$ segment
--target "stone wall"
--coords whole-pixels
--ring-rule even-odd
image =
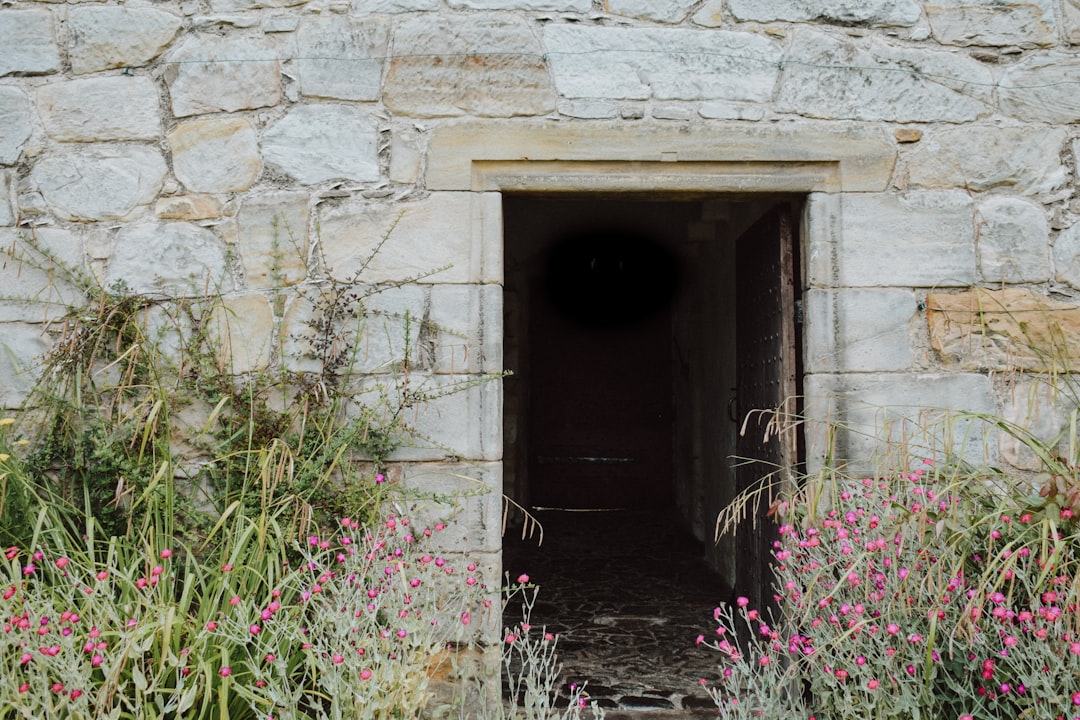
[[[973,286],[996,290],[995,303],[1069,315],[1068,334],[1080,299],[1080,202],[1076,195],[1080,124],[1080,0],[182,0],[124,3],[7,1],[0,8],[0,246],[27,234],[107,284],[122,281],[136,292],[182,294],[219,286],[238,321],[229,330],[240,372],[264,367],[304,310],[299,289],[326,277],[350,280],[391,227],[390,240],[363,272],[368,283],[422,276],[384,299],[443,326],[421,371],[443,381],[502,368],[501,191],[605,187],[648,191],[657,176],[668,193],[796,192],[804,197],[805,388],[811,407],[857,423],[877,423],[880,408],[948,407],[998,413],[1052,432],[1065,426],[1059,412],[1038,414],[1033,381],[1022,378],[1004,386],[988,370],[1035,367],[975,312],[965,295]],[[501,488],[501,389],[490,383],[432,404],[418,422],[438,443],[402,453],[419,468],[408,476],[452,487],[461,474],[443,463],[448,453],[478,463],[474,481]],[[10,260],[0,266],[0,404],[13,408],[25,397],[38,356],[50,344],[49,322],[72,290],[42,272]],[[469,510],[473,528],[462,542],[498,557],[497,495]],[[985,451],[1023,466],[1022,452],[1005,442]],[[295,253],[279,255],[283,226]],[[592,162],[618,163],[590,175]],[[394,349],[368,369],[386,368]]]

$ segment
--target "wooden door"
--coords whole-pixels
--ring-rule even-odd
[[[739,465],[736,470],[737,490],[741,492],[758,485],[764,476],[773,473],[784,479],[797,462],[797,444],[794,429],[778,433],[769,431],[770,411],[786,403],[794,403],[798,392],[797,361],[795,256],[796,242],[792,207],[785,203],[769,211],[736,241],[736,309],[737,403],[741,432],[736,445]],[[767,605],[771,595],[768,567],[773,524],[765,515],[772,497],[765,495],[756,506],[751,506],[747,519],[736,535],[738,554],[736,573],[738,594],[745,595],[759,608]]]

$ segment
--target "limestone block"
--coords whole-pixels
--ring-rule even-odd
[[[821,118],[846,118],[903,122],[964,122],[974,120],[990,112],[991,91],[994,81],[991,71],[978,61],[960,55],[892,45],[877,37],[855,38],[807,29],[796,31],[790,45],[776,103],[778,110]]]
[[[74,74],[81,74],[122,67],[135,67],[142,66],[160,55],[174,38],[181,25],[181,19],[173,14],[146,7],[104,6],[78,6],[69,11],[67,23],[69,34],[68,52]]]
[[[67,229],[34,228],[31,243],[29,232],[7,228],[0,228],[0,293],[0,321],[42,322],[62,317],[69,308],[82,306],[85,302],[85,295],[75,283],[72,273],[85,271],[83,251],[80,239]]]
[[[296,284],[306,278],[310,248],[309,237],[310,207],[308,194],[303,192],[272,191],[250,195],[245,198],[238,214],[239,230],[237,243],[240,259],[243,265],[246,287],[251,288],[272,288]]]
[[[931,0],[925,8],[933,36],[939,43],[966,46],[970,45],[1001,46],[1017,45],[1030,47],[1052,45],[1056,38],[1056,26],[1053,0]]]
[[[409,390],[413,398],[423,398],[409,404],[402,415],[413,437],[390,456],[393,461],[441,460],[451,458],[470,460],[500,460],[502,453],[502,403],[501,380],[493,379],[412,373],[409,378]],[[358,400],[377,408],[384,393],[393,409],[400,398],[400,385],[387,387],[384,381],[369,381]]]
[[[1066,283],[1074,289],[1080,289],[1080,222],[1060,232],[1054,244],[1053,254],[1057,281]]]
[[[1063,5],[1063,33],[1066,40],[1072,44],[1080,44],[1080,0],[1064,0]]]
[[[502,288],[498,285],[450,285],[438,284],[431,287],[431,306],[428,319],[435,329],[435,372],[448,374],[489,372],[496,373],[502,371]]]
[[[804,296],[807,338],[806,372],[877,372],[910,370],[912,363],[911,325],[917,316],[917,301],[913,291],[897,288],[874,289],[809,290]]]
[[[965,370],[1021,370],[1072,372],[1080,371],[1080,306],[1051,299],[1020,288],[989,289],[975,288],[954,294],[932,293],[927,296],[927,317],[932,347],[943,364]]]
[[[722,27],[724,23],[724,12],[725,4],[724,0],[707,0],[694,14],[692,18],[692,22],[697,25],[710,28]]]
[[[807,415],[814,420],[807,425],[808,465],[815,469],[827,451],[825,422],[837,423],[833,451],[835,459],[851,460],[850,472],[872,471],[888,450],[894,453],[901,447],[915,463],[926,457],[940,459],[945,452],[982,466],[996,463],[998,438],[992,427],[969,414],[974,413],[995,413],[991,381],[986,375],[965,373],[937,374],[850,373],[807,375],[804,382]]]
[[[543,37],[556,87],[562,97],[579,98],[688,100],[725,100],[767,102],[771,100],[779,72],[778,63],[782,55],[781,45],[758,34],[673,28],[627,28],[558,24],[545,26]]]
[[[256,294],[221,297],[220,302],[211,311],[208,324],[211,335],[216,339],[215,346],[218,351],[218,361],[225,372],[232,374],[243,374],[264,370],[269,364],[274,333],[274,320],[271,305],[266,297]]]
[[[281,83],[279,61],[272,45],[264,40],[233,36],[191,35],[168,57],[172,62],[164,75],[169,88],[174,114],[179,117],[216,112],[232,112],[276,105],[281,100]]]
[[[352,13],[359,15],[366,13],[396,13],[426,11],[437,11],[440,7],[440,0],[353,0]]]
[[[383,64],[387,49],[388,25],[383,20],[348,18],[331,16],[305,18],[298,28],[297,36],[298,68],[301,92],[304,96],[361,101],[373,101],[379,99]]]
[[[393,182],[409,184],[415,182],[419,175],[424,152],[424,136],[420,129],[413,127],[400,127],[394,129],[391,137],[390,158],[388,173],[389,179]]]
[[[1001,111],[1026,121],[1062,124],[1080,121],[1080,93],[1075,92],[1080,79],[1080,57],[1058,53],[1049,53],[1032,56],[1006,68],[999,83],[998,94]]]
[[[218,193],[239,192],[248,189],[261,173],[261,159],[256,131],[247,120],[239,116],[182,122],[167,137],[172,151],[174,172],[178,180],[193,192]]]
[[[21,89],[11,86],[0,86],[0,165],[10,165],[16,163],[21,155],[24,144],[30,137],[33,130],[29,99]]]
[[[428,117],[436,116],[475,115],[490,117],[545,114],[554,108],[553,90],[543,52],[529,27],[518,18],[469,15],[432,17],[420,14],[399,20],[394,33],[391,64],[384,84],[383,101],[391,111],[404,115]]]
[[[920,4],[914,0],[829,0],[730,0],[729,5],[733,16],[739,21],[771,22],[775,21],[796,22],[816,22],[878,26],[910,26],[915,24],[921,16]]]
[[[106,265],[103,283],[108,287],[119,282],[130,292],[139,294],[202,297],[208,292],[226,292],[232,289],[227,275],[225,245],[209,230],[189,223],[175,222],[144,222],[123,227],[116,234],[112,253]]]
[[[223,205],[221,200],[213,196],[203,195],[183,195],[161,198],[155,204],[155,215],[160,219],[184,220],[185,221],[213,219],[222,217]]]
[[[478,272],[474,270],[472,234],[472,193],[437,192],[424,199],[388,205],[367,201],[352,200],[335,206],[321,206],[318,224],[323,259],[331,276],[338,281],[349,281],[362,270],[360,281],[371,283],[396,282],[419,276],[419,282],[466,283],[479,281]]]
[[[157,89],[152,79],[145,76],[131,77],[113,76],[81,79],[48,84],[38,87],[36,106],[46,132],[53,138],[61,141],[86,142],[109,140],[136,140],[157,138],[161,133],[161,122]]]
[[[1061,392],[1052,382],[1043,378],[1031,379],[1022,379],[1012,385],[1004,398],[1002,418],[1023,430],[1014,435],[1003,431],[1001,435],[1000,450],[1001,460],[1021,470],[1037,471],[1044,470],[1045,466],[1029,444],[1025,442],[1025,434],[1029,434],[1053,453],[1069,458],[1072,437],[1070,433],[1071,416],[1077,409],[1068,392]]]
[[[842,196],[839,235],[828,255],[817,259],[833,266],[821,273],[820,278],[834,278],[835,284],[842,287],[877,286],[925,287],[966,286],[975,283],[975,236],[973,203],[968,194],[961,191],[914,191],[901,195],[873,194],[847,194]]]
[[[588,100],[570,100],[558,103],[558,110],[560,114],[571,117],[587,119],[610,119],[618,116],[618,107],[614,104],[609,102]]]
[[[550,11],[586,13],[591,9],[591,0],[449,0],[450,7],[454,9],[497,10]]]
[[[0,48],[4,48],[0,55],[0,76],[16,73],[37,74],[45,74],[59,71],[61,67],[60,55],[55,33],[55,25],[52,10],[43,9],[13,10],[7,7],[0,14]]]
[[[908,160],[909,185],[916,187],[954,187],[982,191],[997,187],[1008,187],[1025,194],[1040,194],[1058,190],[1067,180],[1067,170],[1061,162],[1061,149],[1066,139],[1065,131],[1059,128],[967,126],[942,130],[927,136]]]
[[[298,28],[300,19],[298,17],[286,15],[272,15],[264,20],[262,27],[263,33],[282,32],[293,32]]]
[[[652,114],[652,118],[666,120],[689,121],[693,114],[690,108],[684,106],[672,105],[658,105],[653,107]]]
[[[149,204],[160,192],[167,168],[159,151],[141,145],[82,146],[59,154],[48,155],[34,165],[30,175],[50,207],[61,217],[68,220],[102,220],[123,218],[141,205]]]
[[[697,4],[696,0],[606,0],[605,4],[607,11],[613,14],[666,23],[677,23],[683,20],[688,14],[693,6]]]
[[[12,188],[13,186],[11,173],[7,171],[0,171],[0,226],[14,225],[16,219],[12,203]]]
[[[400,372],[408,359],[413,367],[429,367],[431,350],[429,339],[433,331],[425,325],[427,302],[427,288],[417,284],[381,289],[372,287],[364,291],[363,314],[357,321],[357,335],[354,360],[351,367],[354,372],[368,374]]]
[[[978,203],[978,236],[979,272],[985,282],[998,283],[1046,282],[1051,276],[1049,236],[1049,229],[1045,213],[1041,207],[1021,199],[1005,197],[992,197]]]
[[[432,527],[438,522],[444,522],[448,526],[436,537],[440,548],[448,552],[497,552],[501,550],[502,536],[502,473],[500,463],[472,463],[468,465],[439,463],[407,463],[398,486],[404,491],[404,513],[416,527]]]
[[[41,372],[41,358],[51,347],[51,342],[40,324],[4,323],[0,325],[0,377],[4,378],[4,382],[0,383],[0,408],[15,409],[21,406],[28,396]]]
[[[714,119],[746,120],[757,121],[764,118],[765,111],[762,106],[748,103],[726,102],[703,102],[699,108],[699,113],[703,118]]]
[[[357,108],[340,105],[309,105],[297,107],[266,131],[263,142],[264,161],[304,184],[309,185],[336,179],[346,179],[358,181],[374,181],[380,178],[377,151],[377,125],[368,113]]]
[[[289,8],[306,4],[306,0],[210,0],[210,8],[215,13],[238,13],[251,10],[259,10],[269,8]]]

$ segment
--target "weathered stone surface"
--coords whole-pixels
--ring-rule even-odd
[[[980,273],[984,281],[990,283],[1046,282],[1051,276],[1050,251],[1048,239],[1049,229],[1045,214],[1041,207],[1021,199],[1005,197],[991,197],[979,203],[977,236]]]
[[[161,122],[157,89],[153,81],[145,76],[135,77],[114,76],[90,78],[53,83],[39,87],[36,94],[38,112],[47,133],[54,138],[62,141],[89,142],[107,140],[134,140],[155,138],[161,134]]]
[[[947,187],[968,188],[977,192],[1004,186],[1026,194],[1046,193],[1059,189],[1067,179],[1067,170],[1061,161],[1061,150],[1067,137],[1062,128],[970,126],[943,130],[929,135],[908,161],[908,177],[911,186],[938,188]]]
[[[24,73],[43,74],[57,72],[61,66],[59,48],[56,40],[54,19],[51,10],[41,9],[14,10],[5,7],[0,16],[0,77],[12,73]]]
[[[588,100],[571,100],[559,103],[558,108],[559,113],[571,117],[589,119],[606,119],[615,118],[618,114],[618,107],[614,104],[609,102]]]
[[[306,0],[210,0],[210,8],[215,13],[237,13],[250,10],[256,10],[270,8],[288,8],[306,4]]]
[[[429,393],[434,399],[409,408],[406,413],[410,426],[415,432],[414,438],[404,446],[394,451],[390,459],[395,461],[436,460],[455,458],[470,460],[499,460],[502,455],[502,401],[501,384],[496,381],[481,382],[477,385],[465,386],[461,376],[427,375],[412,373],[409,388],[415,397],[418,393]],[[384,391],[389,390],[391,403],[396,402],[395,388],[386,388],[385,383],[376,381],[368,384],[369,392],[359,397],[360,401],[368,401],[371,407],[378,407],[379,397]]]
[[[6,171],[0,171],[0,226],[14,225],[15,221],[15,215],[12,203],[12,181],[11,174]]]
[[[1060,232],[1054,244],[1053,254],[1057,280],[1063,282],[1076,289],[1080,289],[1080,222]]]
[[[1003,419],[1030,434],[1062,457],[1069,457],[1073,436],[1070,431],[1070,415],[1077,409],[1069,397],[1070,393],[1062,392],[1044,378],[1032,379],[1022,379],[1012,384],[1004,398]],[[1028,443],[1012,434],[1004,432],[1001,434],[1000,451],[1002,460],[1016,468],[1033,471],[1045,470],[1045,466]]]
[[[178,117],[217,112],[231,112],[275,105],[281,100],[281,83],[279,62],[274,48],[266,41],[242,37],[224,37],[213,35],[198,35],[187,38],[169,57],[173,64],[169,65],[165,76],[170,92],[173,110]]]
[[[976,280],[974,209],[970,195],[961,191],[919,191],[898,195],[874,194],[848,194],[841,197],[839,236],[828,241],[832,247],[814,248],[810,271],[813,284],[834,285],[851,287],[870,286],[926,287],[963,286],[973,284]]]
[[[724,0],[707,0],[695,13],[692,18],[692,23],[706,27],[713,28],[718,27],[722,27],[724,23],[724,14],[725,4]]]
[[[250,289],[271,288],[294,284],[306,278],[309,252],[309,223],[310,219],[309,198],[308,193],[288,191],[276,191],[251,196],[245,199],[238,214],[239,230],[237,242],[240,258],[243,265],[246,285]]]
[[[779,71],[777,65],[782,55],[781,45],[757,34],[721,31],[706,31],[676,28],[624,28],[559,24],[545,27],[543,37],[556,86],[562,96],[570,98],[701,100],[735,100],[765,102],[771,100]]]
[[[347,179],[359,181],[372,181],[380,178],[377,151],[377,125],[367,113],[359,109],[342,105],[311,105],[297,107],[264,133],[263,152],[264,160],[305,185],[336,179]]]
[[[840,0],[729,0],[732,15],[739,21],[759,21],[766,22],[777,21],[800,22],[817,21],[829,23],[855,24],[877,26],[910,26],[915,24],[921,16],[920,4],[914,0],[863,0],[856,2]]]
[[[51,348],[51,343],[45,333],[41,324],[3,323],[0,327],[0,375],[4,380],[0,385],[0,407],[14,409],[21,405],[32,389],[41,371],[40,358]]]
[[[63,316],[68,308],[81,306],[86,301],[83,293],[71,282],[68,270],[84,271],[84,257],[80,239],[68,230],[53,228],[35,228],[33,232],[33,244],[29,243],[27,232],[3,227],[0,231],[0,293],[0,321],[42,322]],[[47,259],[41,251],[51,254],[53,260]]]
[[[853,473],[874,471],[874,466],[889,449],[895,454],[900,442],[915,462],[926,457],[936,458],[945,453],[979,465],[994,464],[997,458],[997,436],[987,424],[961,413],[996,413],[990,378],[982,374],[962,373],[940,374],[851,373],[847,374],[810,374],[805,378],[806,414],[815,421],[807,426],[808,466],[816,469],[827,451],[826,440],[833,439],[832,460],[847,459],[854,463],[844,469]],[[836,436],[826,435],[825,420],[835,423]]]
[[[248,189],[261,173],[261,159],[256,133],[248,121],[239,116],[182,122],[168,136],[173,158],[173,168],[177,179],[193,192],[217,193],[239,192]]]
[[[424,137],[421,131],[415,127],[399,127],[392,132],[388,173],[389,178],[392,182],[405,183],[414,183],[419,175],[424,151]]]
[[[847,118],[904,122],[960,122],[974,120],[990,112],[990,93],[994,80],[990,70],[977,61],[960,55],[891,45],[878,38],[859,39],[806,29],[796,31],[789,47],[776,105],[779,110],[820,118]]]
[[[388,26],[385,21],[367,18],[361,19],[330,16],[304,19],[297,32],[298,66],[301,91],[304,96],[363,101],[373,101],[379,98],[382,74],[383,59],[386,55],[388,38]]]
[[[210,292],[232,290],[226,270],[226,254],[224,245],[211,231],[189,223],[173,222],[149,222],[125,226],[116,233],[113,250],[104,272],[104,283],[107,287],[119,281],[131,292],[141,294],[179,296],[203,296],[209,287]]]
[[[914,143],[920,141],[923,136],[923,131],[917,128],[898,128],[893,131],[893,134],[898,143]]]
[[[155,205],[155,215],[160,219],[166,219],[190,221],[220,218],[223,210],[223,204],[221,200],[213,196],[203,195],[183,195],[160,198]]]
[[[446,522],[447,528],[439,534],[438,543],[449,552],[481,551],[500,552],[502,539],[502,468],[500,463],[477,463],[463,467],[459,464],[411,463],[406,465],[398,486],[405,490],[406,502],[404,514],[418,527],[433,527],[436,522]]]
[[[543,52],[529,27],[516,18],[496,18],[472,15],[430,17],[422,15],[406,18],[398,24],[394,33],[391,65],[384,85],[383,100],[393,112],[415,116],[450,116],[466,114],[494,117],[545,114],[554,108],[554,94]]]
[[[67,23],[69,34],[69,56],[74,74],[81,74],[121,67],[138,67],[157,57],[174,38],[181,25],[181,19],[175,15],[147,7],[97,6],[73,7],[69,12]]]
[[[1067,41],[1073,44],[1080,44],[1080,0],[1064,0],[1063,5],[1063,33]]]
[[[497,372],[502,371],[502,345],[498,324],[502,316],[502,286],[493,284],[477,285],[457,285],[440,284],[432,286],[429,319],[436,331],[434,372],[451,374],[466,373]]]
[[[907,289],[883,288],[879,289],[809,290],[804,297],[807,337],[806,372],[865,372],[910,370],[912,365],[911,326],[918,313],[915,293]]]
[[[406,278],[438,271],[428,277],[422,277],[421,282],[469,283],[478,281],[472,269],[472,193],[433,193],[425,199],[391,205],[360,201],[349,201],[333,207],[322,207],[319,218],[320,241],[324,260],[331,276],[338,280],[349,280],[367,263],[359,281],[373,283],[401,281]],[[384,237],[386,241],[369,262],[368,258]]]
[[[449,0],[450,7],[457,9],[500,10],[547,11],[588,12],[591,8],[591,0]]]
[[[369,294],[364,298],[364,316],[357,321],[358,336],[353,371],[368,374],[399,372],[406,361],[406,349],[410,354],[408,359],[414,368],[429,369],[431,364],[431,328],[425,326],[428,290],[424,286],[412,284],[373,292],[373,288],[368,289]]]
[[[16,163],[20,157],[24,144],[31,135],[33,128],[31,121],[31,109],[29,100],[24,92],[19,88],[10,86],[0,86],[0,165],[7,165]]]
[[[1049,53],[1030,57],[1006,68],[1001,79],[998,90],[999,103],[1003,112],[1025,120],[1060,124],[1077,122],[1080,118],[1080,94],[1075,90],[1080,81],[1080,57],[1058,53]]]
[[[255,294],[223,297],[211,312],[209,320],[210,333],[217,339],[218,361],[226,373],[242,374],[264,370],[269,364],[274,333],[274,320],[271,306],[266,296]]]
[[[1001,46],[1014,45],[1029,46],[1043,46],[1053,44],[1056,33],[1054,3],[1050,0],[931,0],[925,8],[934,38],[942,44]]]
[[[975,288],[954,294],[932,293],[927,296],[927,317],[932,347],[944,365],[965,370],[1022,370],[1069,372],[1080,371],[1080,306],[1051,299],[1022,288],[989,289]]]
[[[61,154],[48,155],[34,165],[31,176],[51,208],[66,220],[99,220],[123,218],[139,206],[149,204],[160,192],[167,168],[161,154],[156,150],[140,145],[83,146]]]
[[[684,19],[696,3],[696,0],[609,0],[605,3],[607,11],[613,14],[660,22],[677,23]]]
[[[420,11],[434,11],[440,9],[440,0],[353,0],[353,13],[357,14],[370,13],[396,13]]]
[[[762,106],[749,103],[727,102],[703,102],[699,108],[699,113],[703,118],[711,119],[750,120],[754,121],[761,120],[766,112]]]

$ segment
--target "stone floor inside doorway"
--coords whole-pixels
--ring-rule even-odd
[[[536,513],[544,531],[541,545],[537,536],[523,541],[509,529],[504,549],[504,568],[512,579],[525,572],[540,588],[531,623],[557,633],[562,684],[587,682],[587,695],[605,709],[608,720],[660,720],[664,718],[715,718],[718,712],[698,681],[703,677],[712,685],[717,678],[716,651],[694,645],[697,635],[713,633],[712,610],[720,600],[729,600],[729,592],[703,562],[703,547],[677,522],[673,512],[547,510]],[[506,625],[521,621],[520,604],[507,607]]]

